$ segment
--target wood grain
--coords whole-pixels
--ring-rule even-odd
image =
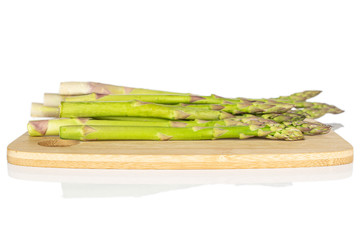
[[[29,137],[26,132],[8,146],[8,162],[15,165],[41,167],[70,168],[115,169],[240,169],[263,168],[286,168],[332,166],[351,163],[353,159],[353,147],[333,131],[328,134],[317,136],[308,136],[304,141],[281,141],[262,139],[232,140],[186,141],[105,141],[83,142],[67,140],[62,140],[57,137]]]

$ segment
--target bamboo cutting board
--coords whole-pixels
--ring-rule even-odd
[[[351,163],[353,159],[353,149],[351,145],[334,132],[332,131],[326,135],[308,136],[302,141],[281,141],[262,139],[230,140],[186,141],[93,141],[83,142],[71,140],[63,140],[56,137],[30,137],[25,133],[9,145],[7,154],[9,163],[22,166],[68,168],[115,169],[241,169],[264,168],[287,168],[333,166]]]

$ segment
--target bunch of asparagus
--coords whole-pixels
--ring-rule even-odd
[[[270,99],[226,98],[215,95],[202,96],[186,93],[179,93],[119,86],[90,82],[62,82],[60,86],[60,94],[44,94],[44,104],[32,103],[32,117],[50,117],[54,119],[28,121],[28,132],[30,136],[58,135],[63,139],[86,140],[205,140],[231,138],[243,139],[254,137],[283,140],[301,140],[306,135],[324,134],[330,132],[330,126],[317,122],[306,120],[318,118],[327,113],[339,114],[343,111],[335,106],[323,103],[309,102],[307,100],[318,95],[321,91],[306,91]]]

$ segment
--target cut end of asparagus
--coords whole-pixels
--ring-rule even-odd
[[[45,93],[44,96],[44,106],[55,107],[59,107],[59,106],[61,102],[64,99],[62,95],[51,93]]]
[[[59,91],[60,95],[79,95],[91,93],[93,88],[90,82],[61,82]]]
[[[32,103],[31,108],[31,117],[59,117],[59,108],[55,107],[49,107],[42,105],[44,104],[38,103]]]
[[[39,120],[37,121],[29,121],[27,125],[28,133],[31,136],[43,136],[45,135],[48,128],[48,120]]]

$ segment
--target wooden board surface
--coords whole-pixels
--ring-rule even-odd
[[[57,137],[29,137],[26,132],[8,146],[8,162],[15,165],[39,167],[74,168],[113,169],[240,169],[263,168],[286,168],[332,166],[351,163],[353,159],[353,147],[333,131],[328,134],[317,136],[308,136],[302,141],[280,141],[263,139],[229,140],[191,141],[94,141],[83,142],[68,140],[62,140]]]

